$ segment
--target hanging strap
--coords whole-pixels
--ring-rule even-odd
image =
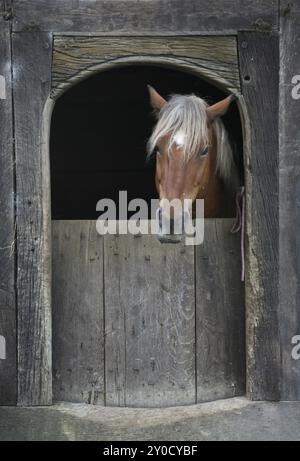
[[[241,281],[245,281],[245,264],[244,245],[245,223],[245,189],[243,185],[236,194],[236,217],[230,233],[236,233],[241,232],[240,244],[241,258]]]

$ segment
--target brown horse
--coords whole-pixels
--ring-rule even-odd
[[[176,204],[170,208],[167,203],[177,198],[180,205],[184,199],[189,199],[194,205],[196,198],[204,199],[204,212],[206,218],[232,216],[234,207],[234,195],[238,186],[238,174],[234,163],[232,151],[225,128],[220,117],[225,114],[235,97],[231,95],[216,104],[210,106],[202,99],[194,95],[174,95],[167,101],[154,89],[148,85],[151,104],[158,114],[158,121],[148,142],[148,156],[156,154],[156,169],[155,182],[160,201],[159,206],[159,228],[161,229],[163,220],[169,220],[171,231],[166,234],[160,231],[158,238],[163,242],[175,242],[181,239],[172,234],[174,221],[183,219],[181,206],[176,209]],[[194,214],[194,206],[192,205],[189,210],[190,215]]]

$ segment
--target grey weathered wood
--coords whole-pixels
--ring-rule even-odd
[[[4,355],[5,356],[0,358],[0,405],[15,405],[17,400],[17,385],[16,344],[15,300],[14,293],[10,293],[2,289],[0,291],[0,337],[3,337],[2,344]]]
[[[95,221],[52,221],[52,268],[53,272],[52,289],[53,348],[53,400],[58,401],[65,401],[98,404],[104,404],[104,341],[103,318],[103,238],[97,233]]]
[[[206,220],[205,245],[197,248],[196,269],[194,269],[194,248],[181,245],[161,245],[154,236],[104,236],[104,275],[102,271],[103,260],[102,239],[96,233],[94,221],[53,221],[53,348],[54,400],[100,403],[117,406],[162,406],[195,403],[195,366],[196,362],[198,402],[244,394],[245,383],[244,314],[243,284],[239,281],[240,271],[239,238],[229,233],[233,220]],[[103,387],[104,364],[103,357],[104,330],[102,326],[105,318],[105,367],[106,381]],[[197,316],[197,329],[195,329],[195,305]],[[195,342],[197,346],[197,358],[195,361]],[[103,319],[103,298],[105,315]],[[104,294],[102,283],[104,277]]]
[[[216,81],[218,85],[223,84],[230,91],[236,92],[240,90],[236,37],[129,37],[101,37],[79,36],[75,37],[63,36],[55,36],[53,53],[52,88],[53,94],[67,87],[70,83],[74,84],[80,79],[88,77],[104,63],[107,67],[115,65],[128,65],[130,61],[144,64],[150,60],[156,61],[165,66],[174,64],[173,60],[177,59],[182,67],[192,71],[194,65],[202,72],[204,77]]]
[[[216,400],[245,394],[245,324],[244,284],[240,281],[241,273],[240,235],[230,233],[234,219],[205,219],[205,225],[204,244],[196,247],[196,338],[197,390],[197,402]]]
[[[14,30],[42,30],[58,32],[90,32],[144,34],[171,33],[175,34],[200,33],[234,33],[239,30],[268,29],[276,29],[278,24],[278,0],[253,0],[249,3],[242,0],[227,0],[222,3],[218,0],[212,0],[208,2],[204,0],[143,0],[139,1],[131,0],[50,0],[14,0]]]
[[[16,404],[17,377],[16,366],[16,337],[15,284],[14,280],[15,272],[14,193],[14,162],[13,139],[11,66],[11,51],[10,24],[0,17],[0,74],[1,78],[0,117],[0,228],[0,262],[1,266],[0,275],[0,335],[5,338],[6,346],[6,360],[0,360],[0,405]]]
[[[161,245],[155,236],[145,235],[139,237],[127,236],[105,236],[104,245],[105,310],[106,360],[106,404],[113,406],[141,406],[148,407],[190,404],[195,403],[195,312],[194,289],[194,248],[181,245]]]
[[[276,400],[280,398],[280,354],[278,324],[278,179],[278,96],[279,50],[278,35],[259,32],[241,32],[239,36],[239,46],[242,89],[250,118],[251,132],[251,144],[250,155],[245,158],[246,178],[246,188],[247,230],[246,234],[247,262],[246,285],[247,325],[247,360],[248,394],[252,399]]]
[[[1,20],[7,21],[7,24],[9,24],[9,28],[11,28],[11,24],[8,23],[12,20],[13,14],[13,0],[0,0],[0,8]]]
[[[292,350],[295,345],[291,343],[293,337],[300,334],[300,242],[299,237],[300,215],[300,160],[299,156],[300,148],[299,116],[300,100],[292,98],[292,90],[294,86],[292,82],[293,75],[300,75],[300,55],[299,51],[300,39],[299,25],[300,21],[300,7],[299,3],[281,0],[281,27],[280,48],[281,54],[279,130],[280,151],[279,188],[280,196],[280,257],[279,288],[281,349],[282,361],[281,367],[282,371],[282,390],[281,399],[286,400],[300,400],[300,359],[292,358]]]
[[[17,201],[17,232],[18,256],[17,279],[18,301],[18,404],[23,405],[33,405],[50,404],[52,396],[51,333],[51,320],[50,281],[51,271],[49,245],[50,219],[49,179],[48,160],[43,154],[43,110],[50,91],[52,36],[47,33],[33,32],[13,35],[13,64],[15,119],[16,173]]]

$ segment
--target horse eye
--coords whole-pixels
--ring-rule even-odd
[[[154,149],[155,155],[161,156],[161,154],[158,147],[155,147],[155,151]]]
[[[206,146],[206,147],[200,154],[201,157],[203,157],[207,155],[209,150],[209,146]]]

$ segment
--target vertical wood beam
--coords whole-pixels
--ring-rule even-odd
[[[246,177],[246,195],[247,223],[246,240],[248,260],[246,279],[246,295],[247,317],[246,322],[247,354],[248,396],[255,400],[278,400],[280,396],[280,355],[278,321],[278,158],[278,87],[279,65],[279,42],[277,33],[241,32],[238,36],[242,90],[250,118],[251,136],[250,156],[245,159]]]
[[[0,276],[0,336],[1,340],[0,361],[0,405],[16,404],[17,373],[16,368],[16,321],[15,298],[15,269],[14,194],[14,163],[13,130],[12,90],[11,73],[11,49],[10,24],[1,17],[0,22],[0,261],[1,265]]]
[[[17,212],[17,228],[18,248],[17,271],[18,314],[18,405],[46,405],[52,402],[51,330],[51,283],[50,279],[51,271],[49,242],[50,226],[49,168],[48,159],[45,154],[43,134],[43,111],[50,91],[52,38],[50,33],[31,32],[13,34],[13,70],[15,113]]]
[[[300,400],[300,354],[299,350],[300,336],[300,237],[299,233],[300,221],[300,134],[299,125],[300,103],[300,8],[299,2],[293,2],[285,0],[281,0],[280,19],[281,28],[280,37],[280,55],[281,61],[280,78],[279,143],[280,141],[279,166],[280,214],[280,270],[279,274],[280,328],[282,359],[282,400]]]

